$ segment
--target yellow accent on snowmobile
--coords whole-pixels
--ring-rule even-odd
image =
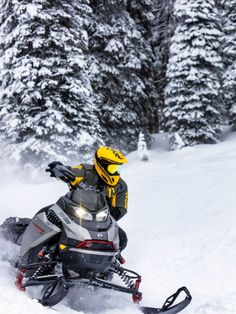
[[[67,246],[64,244],[59,244],[59,248],[62,250],[66,249]]]

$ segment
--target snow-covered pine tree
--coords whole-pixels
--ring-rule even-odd
[[[234,130],[236,130],[236,4],[235,0],[222,0],[223,4],[224,13],[223,14],[223,28],[224,32],[223,43],[223,53],[226,70],[223,76],[223,82],[224,96],[229,112],[230,123],[232,124]]]
[[[179,135],[178,132],[174,132],[176,133],[171,134],[169,144],[169,148],[170,146],[172,150],[178,150],[186,146],[185,145],[185,144],[182,139]]]
[[[160,128],[163,129],[164,127],[163,111],[165,103],[165,88],[167,83],[166,74],[169,57],[170,42],[174,32],[175,27],[175,23],[173,13],[174,0],[159,0],[155,1],[154,0],[155,6],[154,14],[156,23],[152,33],[152,40],[151,40],[155,56],[155,61],[154,65],[155,73],[155,83],[159,96],[159,112]]]
[[[70,1],[66,0],[9,0],[0,4],[1,19],[0,24],[0,69],[1,73],[0,84],[0,125],[1,139],[8,142],[4,152],[15,160],[21,160],[25,162],[41,163],[43,159],[64,158],[64,160],[77,157],[81,160],[85,155],[90,153],[91,148],[99,144],[100,140],[98,135],[100,131],[96,108],[93,102],[92,91],[87,65],[86,57],[88,46],[88,37],[86,29],[91,23],[91,11],[87,0]]]
[[[133,0],[127,0],[127,9],[138,26],[138,28],[151,47],[154,55],[154,61],[152,64],[153,78],[153,82],[155,85],[155,89],[158,95],[157,109],[158,115],[158,128],[163,130],[164,126],[163,112],[165,100],[165,94],[164,92],[166,84],[166,72],[169,56],[170,40],[174,32],[175,25],[173,13],[174,0],[143,0],[139,1]]]
[[[138,30],[139,30],[143,37],[148,43],[150,46],[150,42],[152,38],[153,34],[152,34],[155,28],[157,21],[156,22],[157,12],[157,6],[159,9],[159,1],[145,0],[135,1],[137,0],[126,0],[126,9],[134,21]]]
[[[146,142],[144,134],[141,131],[139,134],[138,146],[137,148],[139,156],[141,161],[148,161],[149,159],[149,153],[148,151]]]
[[[215,0],[176,0],[174,10],[177,26],[173,35],[170,50],[170,57],[168,65],[167,74],[168,84],[165,91],[166,101],[165,115],[166,121],[166,128],[174,136],[176,131],[186,146],[202,143],[216,143],[219,139],[219,134],[221,129],[223,108],[221,93],[221,88],[220,77],[223,66],[220,48],[220,39],[222,35],[219,16]]]
[[[149,86],[149,98],[153,97],[153,105],[154,103],[156,113],[155,122],[150,121],[150,125],[153,132],[158,132],[160,128],[160,119],[161,121],[160,113],[161,113],[159,85],[157,81],[160,74],[159,68],[157,71],[156,63],[160,64],[161,60],[156,54],[156,38],[155,38],[158,26],[159,8],[159,1],[147,0],[142,0],[138,1],[134,0],[127,0],[126,3],[127,10],[129,14],[134,21],[137,29],[140,33],[142,37],[144,43],[143,48],[145,54],[150,62],[146,64],[147,70],[145,74],[142,78],[144,82],[145,86]]]
[[[94,28],[91,32],[90,51],[95,59],[90,63],[93,69],[94,75],[93,87],[100,99],[100,120],[102,125],[107,131],[107,144],[116,146],[127,151],[132,149],[136,149],[136,141],[141,126],[149,132],[156,122],[155,97],[153,93],[153,87],[150,77],[152,57],[152,52],[149,45],[147,45],[141,33],[137,29],[135,23],[126,10],[126,5],[125,1],[113,0],[92,0],[91,5],[93,9],[94,17]]]

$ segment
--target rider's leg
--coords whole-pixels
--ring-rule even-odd
[[[122,228],[119,227],[119,231],[120,247],[120,251],[122,251],[126,248],[127,244],[128,241],[127,236],[125,232]]]

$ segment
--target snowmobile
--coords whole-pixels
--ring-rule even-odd
[[[182,287],[167,299],[161,308],[146,307],[138,305],[142,298],[142,294],[139,289],[142,277],[134,271],[123,267],[124,260],[119,250],[119,241],[118,224],[110,214],[106,199],[103,193],[91,187],[82,186],[78,189],[72,189],[55,203],[40,210],[32,219],[11,217],[7,219],[0,227],[1,235],[20,246],[20,256],[16,264],[18,272],[15,284],[18,289],[25,291],[27,287],[36,286],[43,286],[41,297],[38,301],[45,306],[53,306],[60,302],[67,294],[70,288],[77,285],[89,286],[114,290],[129,294],[142,312],[146,314],[162,313],[169,314],[177,313],[184,309],[191,301],[191,295],[186,287]],[[112,281],[115,276],[121,277],[123,284],[117,284]],[[185,296],[180,302],[176,303],[180,294]],[[58,179],[63,171],[69,171],[61,168]]]

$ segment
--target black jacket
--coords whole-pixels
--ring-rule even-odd
[[[75,187],[84,183],[88,186],[92,186],[98,189],[104,193],[107,199],[108,204],[110,208],[111,215],[113,216],[115,220],[119,220],[121,218],[127,213],[128,197],[128,190],[126,182],[120,178],[116,186],[112,187],[108,185],[100,178],[95,169],[93,165],[85,164],[81,164],[78,166],[68,168],[74,173],[76,179],[70,182],[71,185]]]

